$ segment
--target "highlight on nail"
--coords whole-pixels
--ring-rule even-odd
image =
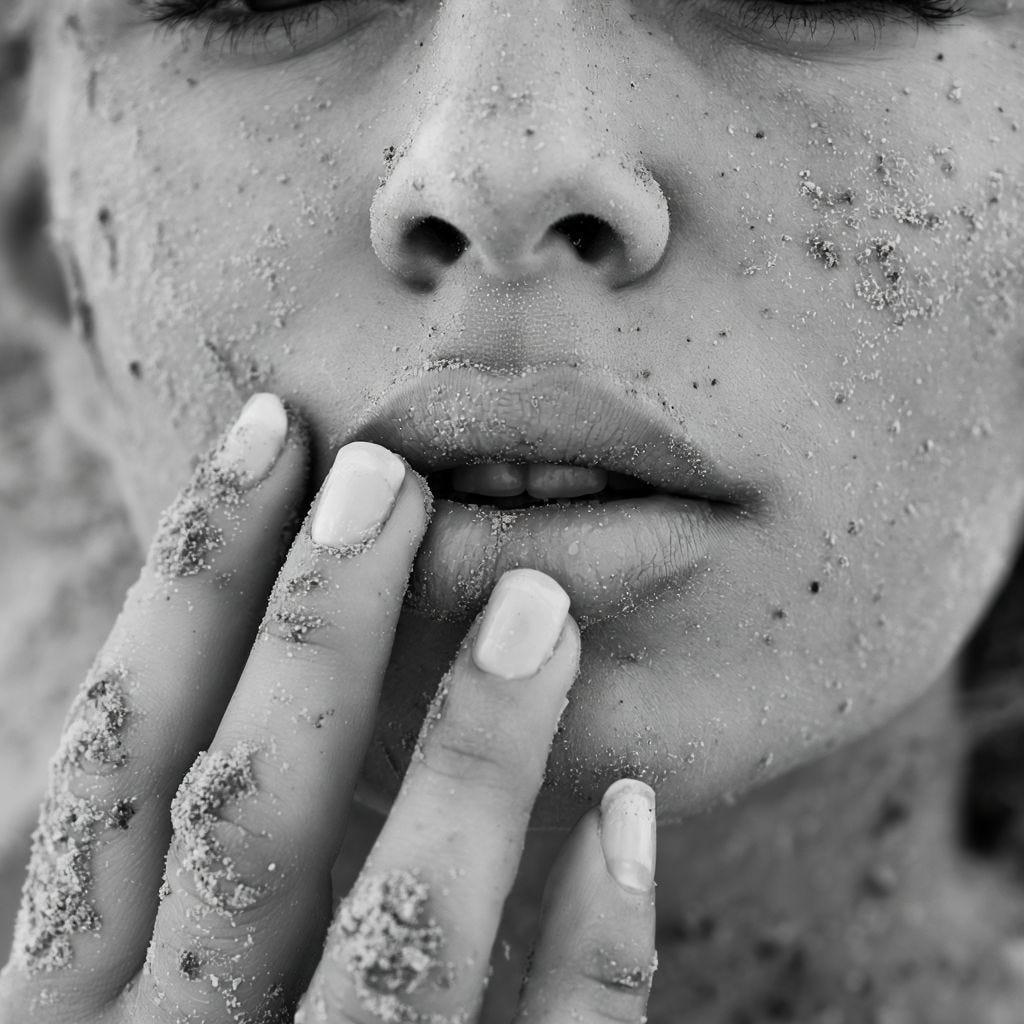
[[[651,787],[639,780],[627,778],[619,780],[607,788],[601,803],[600,838],[608,872],[619,886],[628,892],[638,894],[649,892],[653,888],[656,854],[655,794]]]
[[[288,429],[288,417],[282,401],[274,393],[256,393],[248,400],[212,458],[211,466],[216,472],[233,476],[238,484],[246,487],[254,485],[267,476],[275,464],[283,448]]]
[[[378,536],[390,515],[405,476],[405,465],[400,458],[385,448],[369,442],[353,442],[340,449],[317,503],[310,529],[312,538],[315,543],[348,552],[365,549]]]
[[[519,679],[534,676],[551,655],[562,632],[569,610],[570,598],[555,580],[543,573],[533,569],[517,569],[506,572],[496,584],[488,602],[473,648],[473,660],[480,670],[505,679]]]

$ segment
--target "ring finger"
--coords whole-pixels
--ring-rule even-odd
[[[552,579],[532,570],[514,570],[500,579],[483,614],[439,688],[403,786],[361,876],[341,908],[305,1004],[322,1014],[311,1018],[339,1021],[473,1019],[482,999],[492,947],[505,900],[516,873],[531,809],[541,785],[549,747],[579,663],[579,633],[568,613],[569,599]]]

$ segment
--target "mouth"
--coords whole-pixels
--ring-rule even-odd
[[[403,456],[426,480],[435,499],[434,516],[416,560],[406,602],[415,611],[441,621],[466,621],[481,609],[498,577],[509,568],[531,567],[549,573],[569,592],[573,614],[582,626],[636,611],[670,590],[680,591],[728,540],[727,532],[756,509],[764,489],[723,471],[690,440],[660,404],[607,377],[578,367],[551,366],[505,375],[475,367],[448,365],[431,369],[385,395],[343,440],[376,441]]]
[[[596,467],[579,466],[551,463],[492,463],[464,466],[429,474],[427,480],[435,499],[506,510],[523,509],[578,502],[601,503],[628,498],[639,498],[658,493],[656,489],[633,476]]]

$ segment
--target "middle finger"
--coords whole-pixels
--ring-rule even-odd
[[[156,925],[143,998],[160,999],[179,1010],[192,1007],[206,1023],[260,1018],[288,1005],[320,943],[330,908],[330,868],[339,848],[351,795],[373,726],[380,681],[386,667],[408,574],[427,522],[421,485],[398,457],[375,445],[355,442],[342,449],[309,518],[294,543],[271,598],[264,625],[209,751],[200,757],[179,790],[171,813],[174,832],[166,875],[167,896],[161,904]]]

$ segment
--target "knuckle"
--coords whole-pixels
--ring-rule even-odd
[[[185,896],[191,902],[230,919],[243,912],[248,917],[259,917],[265,908],[271,905],[278,889],[275,879],[277,868],[276,861],[257,857],[252,840],[254,835],[238,824],[222,822],[210,827],[201,844],[195,845],[175,835],[168,855],[166,873],[167,895]]]
[[[517,772],[513,738],[500,735],[490,728],[468,726],[464,724],[447,723],[436,728],[420,747],[417,758],[427,771],[448,780],[485,786],[503,792],[513,790],[522,773]]]
[[[186,776],[172,802],[171,817],[173,836],[168,860],[167,883],[172,892],[178,890],[209,909],[228,915],[243,912],[256,914],[274,898],[286,873],[279,871],[270,835],[254,826],[256,786],[252,760],[256,747],[243,741],[228,751],[211,751],[201,754]]]
[[[161,516],[150,551],[149,559],[159,579],[175,580],[199,575],[210,569],[214,558],[226,546],[225,534],[216,520],[217,503],[204,485],[203,463],[186,489]]]
[[[265,1024],[285,1024],[294,1020],[295,993],[292,986],[271,969],[251,971],[242,966],[244,955],[240,955],[239,948],[253,933],[236,928],[210,928],[204,924],[202,928],[187,925],[172,937],[154,939],[148,952],[146,973],[160,1000],[173,1007],[173,1021],[229,1021]]]
[[[597,948],[584,960],[579,973],[584,985],[583,998],[594,1021],[635,1024],[643,1018],[652,981],[657,965],[657,958],[642,959],[635,954],[616,954]]]
[[[59,748],[51,766],[49,783],[33,836],[26,880],[11,953],[13,966],[31,972],[67,967],[72,962],[75,936],[96,932],[100,918],[89,893],[94,858],[101,845],[109,844],[112,834],[127,828],[136,810],[135,798],[126,796],[125,779],[120,775],[127,758],[120,736],[128,713],[123,687],[124,672],[93,669],[75,700]]]
[[[123,741],[123,735],[130,713],[126,690],[127,671],[120,667],[101,668],[98,664],[90,672],[73,702],[66,721],[60,745],[53,764],[54,774],[61,775],[108,777],[127,764],[128,757]]]
[[[277,607],[269,609],[260,628],[260,639],[282,649],[290,657],[299,656],[325,648],[335,650],[338,644],[332,642],[336,634],[332,623],[319,613],[304,606],[292,607]]]
[[[273,590],[260,631],[261,638],[286,645],[291,654],[305,647],[336,647],[337,626],[325,605],[324,592],[328,585],[326,578],[315,569],[310,569],[280,580]]]

